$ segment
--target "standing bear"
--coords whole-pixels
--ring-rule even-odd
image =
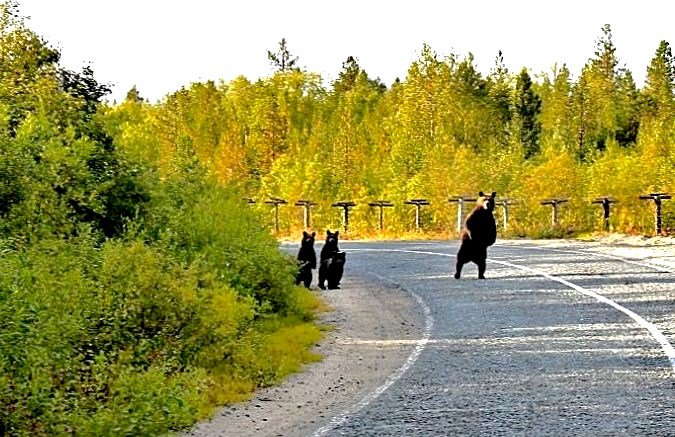
[[[322,248],[320,255],[320,259],[318,285],[320,289],[326,289],[326,281],[329,289],[340,289],[339,284],[342,278],[346,256],[345,252],[340,252],[338,245],[339,231],[331,232],[327,230],[326,242]]]
[[[336,289],[340,289],[340,282],[342,278],[344,270],[344,266],[346,262],[346,256],[345,252],[335,252],[331,258],[327,259],[323,265],[325,264],[326,268],[326,273],[325,275],[327,283],[327,288],[330,290]]]
[[[496,242],[496,223],[493,214],[495,203],[496,192],[492,192],[491,196],[486,196],[481,190],[476,205],[465,220],[463,229],[461,233],[461,245],[457,257],[455,278],[459,280],[463,265],[469,262],[474,262],[478,267],[478,279],[485,279],[484,275],[486,268],[487,248]]]
[[[316,268],[316,254],[314,249],[315,237],[315,232],[309,233],[303,230],[303,236],[301,242],[301,246],[298,253],[297,258],[299,269],[296,279],[296,285],[298,285],[302,282],[306,288],[309,288],[312,280],[312,270]]]

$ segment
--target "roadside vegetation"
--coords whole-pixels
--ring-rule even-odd
[[[173,156],[160,167],[150,144],[146,156],[124,147],[103,115],[101,100],[109,90],[94,79],[92,71],[71,72],[59,67],[59,53],[26,27],[13,4],[0,3],[0,435],[159,435],[183,428],[210,414],[215,406],[244,399],[256,388],[274,383],[318,357],[309,350],[322,336],[313,319],[321,304],[313,294],[294,285],[295,262],[283,254],[256,211],[247,207],[238,188],[216,182],[202,163],[187,154]]]

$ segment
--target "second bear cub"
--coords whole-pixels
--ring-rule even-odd
[[[332,233],[327,229],[327,234],[326,241],[321,251],[320,258],[319,273],[319,281],[318,286],[322,289],[326,289],[326,281],[329,289],[340,289],[339,284],[342,278],[346,256],[345,252],[340,252],[338,245],[339,235],[339,230]]]

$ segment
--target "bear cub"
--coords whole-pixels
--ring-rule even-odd
[[[309,288],[312,281],[312,270],[316,268],[316,254],[314,249],[315,237],[315,232],[309,233],[303,230],[303,236],[301,240],[301,245],[297,256],[297,260],[299,265],[299,270],[296,279],[296,285],[298,285],[302,282],[306,288]]]
[[[457,254],[457,258],[455,278],[459,280],[463,265],[469,262],[474,262],[478,267],[478,279],[485,279],[484,275],[486,268],[487,248],[495,243],[497,233],[496,228],[496,224],[493,213],[495,202],[496,192],[492,192],[491,196],[487,196],[481,191],[474,208],[468,215],[465,220],[463,229],[461,233],[461,245]]]
[[[327,283],[327,288],[330,290],[336,289],[340,289],[339,285],[344,271],[344,265],[346,261],[346,256],[345,252],[337,252],[333,254],[333,257],[329,258],[325,261],[326,271],[325,275]]]
[[[339,235],[339,231],[332,232],[327,230],[326,242],[322,248],[320,255],[320,259],[318,284],[319,288],[326,290],[326,281],[329,289],[340,289],[339,285],[342,278],[346,261],[346,254],[340,251],[338,245]]]

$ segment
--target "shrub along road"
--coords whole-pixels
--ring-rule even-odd
[[[318,349],[326,358],[276,388],[261,391],[252,402],[225,409],[211,421],[199,425],[190,435],[452,435],[456,434],[663,435],[675,430],[675,350],[675,311],[671,308],[675,295],[675,248],[671,246],[649,250],[624,246],[565,242],[502,241],[489,250],[487,280],[478,280],[475,265],[467,265],[460,280],[453,279],[456,246],[455,242],[377,243],[341,242],[341,248],[349,254],[342,290],[321,292],[336,311],[326,315],[326,322],[336,327]]]

